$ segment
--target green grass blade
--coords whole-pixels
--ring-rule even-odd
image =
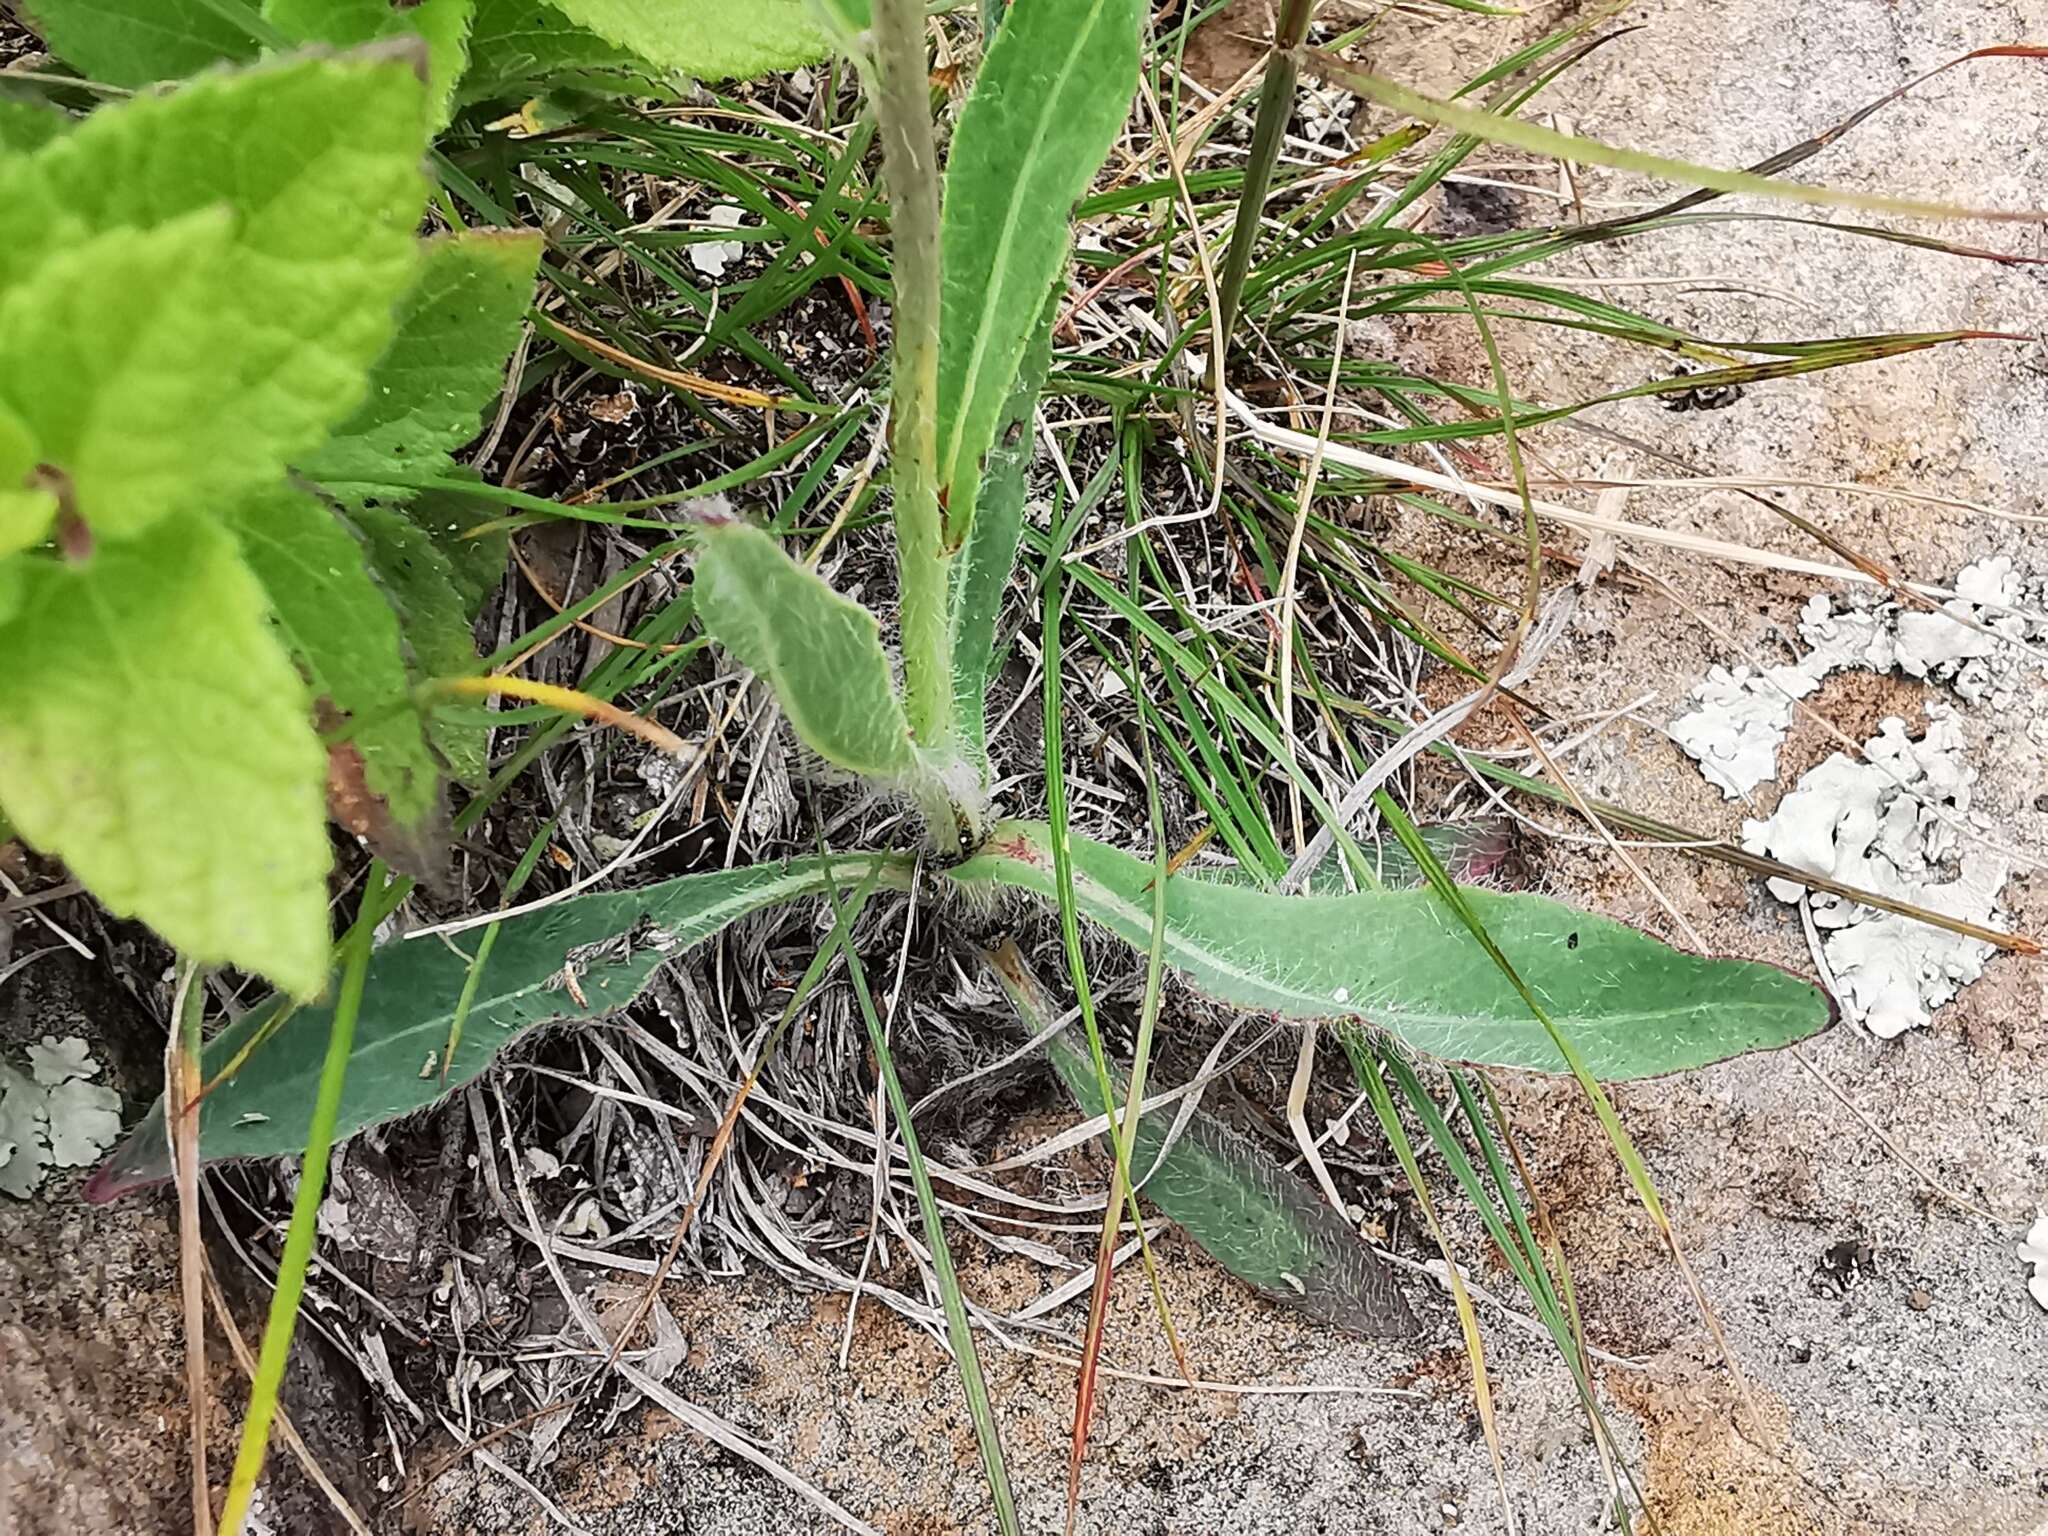
[[[845,951],[858,1002],[892,1115],[901,1135],[946,1320],[948,1337],[969,1409],[999,1530],[1006,1536],[1022,1536],[995,1418],[960,1285],[944,1232],[940,1207],[921,1151],[907,1099],[895,1069],[887,1035],[874,1003],[861,961],[849,943]],[[836,894],[829,893],[837,916],[840,911]]]
[[[1432,121],[1465,135],[1565,161],[1624,170],[1723,192],[1940,219],[1960,218],[2037,224],[2048,214],[2041,210],[1974,209],[1928,200],[1847,191],[1713,167],[1617,147],[1425,95],[1312,50],[1308,56],[1316,72],[1387,107]]]
[[[343,972],[315,1091],[311,1119],[302,1139],[303,1163],[251,1389],[251,1397],[219,1527],[226,1536],[239,1535],[265,1461],[271,1424],[282,1384],[317,1230],[317,1216],[336,1132],[359,1012],[364,995],[375,928],[410,888],[406,880],[388,885],[382,861],[372,861],[365,902],[342,946]]]

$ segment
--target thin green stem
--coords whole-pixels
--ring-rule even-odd
[[[221,1520],[223,1536],[239,1536],[265,1460],[270,1430],[287,1363],[315,1239],[317,1220],[376,927],[410,888],[410,880],[390,884],[384,863],[373,861],[363,903],[355,923],[342,941],[342,977],[306,1143],[300,1178],[251,1390],[251,1396]]]
[[[1315,0],[1285,0],[1277,24],[1273,49],[1268,58],[1242,186],[1234,218],[1232,236],[1219,286],[1220,331],[1227,340],[1233,327],[1261,223],[1262,212],[1287,125],[1293,110],[1298,76],[1297,49],[1304,43]]]
[[[924,9],[919,0],[875,0],[873,8],[873,98],[890,192],[894,298],[892,429],[894,514],[899,564],[901,637],[909,722],[920,746],[929,752],[948,750],[954,726],[949,604],[951,560],[938,499],[936,474],[940,296],[939,167],[932,126]]]

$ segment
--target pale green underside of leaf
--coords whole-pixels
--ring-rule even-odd
[[[1351,895],[1286,897],[1183,873],[1168,880],[1165,956],[1199,990],[1222,1001],[1291,1018],[1355,1019],[1435,1058],[1550,1073],[1569,1070],[1541,1023],[1443,901],[1427,891],[1367,891]],[[1471,889],[1465,894],[1492,937],[1599,1080],[1631,1079],[1684,1070],[1804,1039],[1831,1023],[1833,1007],[1823,990],[1767,964],[1696,957],[1670,948],[1627,926],[1544,898]],[[1080,911],[1142,951],[1151,941],[1152,865],[1078,837],[1071,844]],[[1053,896],[1056,885],[1045,826],[1011,821],[998,827],[984,852],[952,872],[962,884],[999,883]]]
[[[432,817],[438,807],[438,767],[426,743],[419,713],[413,702],[395,614],[366,569],[362,547],[329,506],[302,489],[284,485],[238,502],[223,517],[268,595],[272,613],[318,698],[324,698],[353,724],[348,737],[362,755],[366,786],[383,801],[400,827],[415,829]]]
[[[856,773],[880,780],[907,779],[918,768],[907,719],[896,691],[875,618],[864,607],[833,591],[815,572],[795,562],[775,539],[750,525],[729,518],[702,524],[694,579],[698,610],[706,632],[770,685],[800,740],[827,760]]]
[[[306,691],[271,627],[262,591],[216,523],[190,515],[167,520],[145,537],[104,548],[80,566],[24,559],[21,609],[0,639],[0,798],[9,818],[34,845],[61,856],[110,911],[146,921],[191,960],[254,969],[296,995],[316,995],[327,973],[325,756],[309,722]]]
[[[731,922],[775,904],[859,884],[877,864],[874,855],[850,855],[686,876],[639,890],[583,896],[501,924],[443,1086],[441,1057],[481,931],[456,936],[452,945],[434,937],[388,943],[372,955],[336,1132],[342,1137],[426,1107],[485,1070],[507,1046],[544,1024],[598,1019],[636,998],[663,960],[711,937]],[[205,1099],[199,1136],[202,1160],[283,1155],[301,1150],[329,1029],[330,1009],[301,1008]],[[160,1101],[102,1174],[105,1194],[167,1175]],[[275,1015],[275,1001],[256,1008],[207,1044],[204,1073],[209,1080]],[[880,883],[899,890],[910,882],[909,861],[886,863]],[[562,978],[571,963],[585,1003],[578,1003]],[[636,934],[631,946],[612,942]]]
[[[423,246],[417,274],[398,308],[396,332],[371,371],[361,404],[321,447],[301,459],[296,467],[308,477],[339,488],[352,481],[446,472],[450,455],[476,437],[485,413],[496,406],[504,385],[506,359],[515,344],[531,298],[541,243],[539,234],[484,230],[433,239]]]
[[[1133,1140],[1130,1170],[1144,1198],[1181,1226],[1194,1242],[1231,1273],[1271,1298],[1328,1323],[1366,1334],[1398,1337],[1413,1331],[1412,1315],[1383,1264],[1336,1212],[1283,1170],[1265,1150],[1198,1107],[1177,1140],[1166,1146],[1181,1106],[1153,1110],[1140,1117]],[[1063,1085],[1085,1116],[1106,1112],[1089,1054],[1071,1029],[1048,1040],[1046,1053]],[[1036,986],[999,965],[992,967],[1034,1037],[1052,1025],[1054,1010]],[[1111,1068],[1120,1114],[1128,1084],[1123,1072]]]
[[[259,49],[248,33],[199,0],[31,0],[25,9],[52,52],[94,81],[131,88],[192,75],[222,60],[253,60]]]
[[[359,402],[366,372],[390,338],[393,306],[414,270],[413,227],[423,203],[424,90],[405,60],[354,55],[211,74],[176,91],[102,108],[78,128],[31,155],[0,160],[0,394],[32,431],[41,457],[72,479],[81,517],[98,538],[129,537],[181,509],[204,510],[274,482]]]
[[[1125,120],[1136,78],[1142,0],[1034,0],[1014,6],[990,47],[960,119],[949,152],[942,220],[942,302],[938,440],[940,484],[949,490],[951,514],[969,522],[984,455],[989,451],[1027,345],[1067,256],[1070,208],[1088,186]]]
[[[263,15],[272,25],[297,42],[347,48],[407,35],[422,38],[429,50],[433,108],[429,126],[434,132],[446,125],[468,57],[467,41],[474,7],[473,0],[422,0],[410,5],[394,5],[391,0],[264,0]]]
[[[803,0],[556,0],[557,8],[576,24],[662,68],[706,79],[741,78],[813,61],[827,52],[827,38]]]

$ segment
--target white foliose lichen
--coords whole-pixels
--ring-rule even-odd
[[[1715,668],[1693,692],[1690,710],[1673,723],[1672,735],[1730,799],[1776,777],[1777,757],[1797,704],[1837,670],[1895,671],[1944,685],[1963,702],[2003,713],[2019,709],[2040,661],[2010,558],[1994,557],[1965,566],[1938,612],[1889,600],[1837,609],[1824,595],[1810,598],[1801,612],[1799,635],[1810,649],[1794,662],[1762,670]],[[1966,759],[1964,730],[1949,706],[1934,703],[1925,732],[1915,739],[1902,719],[1886,719],[1859,759],[1839,752],[1806,773],[1767,819],[1745,822],[1744,844],[1750,851],[1923,908],[1990,927],[2003,922],[1997,900],[2012,867],[1981,838],[1965,838],[1975,771]],[[1840,897],[1814,891],[1809,904],[1824,958],[1846,1012],[1884,1038],[1930,1021],[1931,1012],[1980,975],[1993,946]],[[1796,882],[1776,878],[1767,883],[1779,899],[1796,903],[1806,889]]]
[[[0,1191],[22,1199],[34,1194],[52,1170],[90,1164],[118,1139],[121,1126],[119,1096],[112,1090],[88,1081],[101,1071],[83,1039],[45,1036],[41,1044],[28,1046],[30,1072],[25,1075],[0,1062]]]
[[[1997,900],[2011,869],[2005,859],[1974,841],[1965,846],[1958,827],[1968,820],[1971,786],[1978,775],[1965,759],[1965,737],[1951,713],[1929,709],[1934,716],[1921,738],[1909,737],[1904,720],[1888,717],[1865,746],[1863,762],[1838,752],[1807,773],[1768,819],[1745,821],[1743,847],[1844,883],[1980,925],[1995,926],[2004,921]],[[1931,1011],[1979,976],[1994,946],[1817,890],[1808,898],[1826,962],[1846,1013],[1886,1039],[1930,1021]],[[1782,901],[1797,902],[1807,887],[1787,879],[1770,879],[1767,887]]]
[[[1763,669],[1714,667],[1692,693],[1689,708],[1669,727],[1674,741],[1700,763],[1703,775],[1733,800],[1776,778],[1776,754],[1789,729],[1798,700],[1808,697],[1834,672],[1847,669],[1904,674],[1945,684],[1966,702],[2004,709],[2014,706],[2021,675],[2033,660],[2017,642],[2028,639],[2029,620],[2013,611],[2021,599],[2011,559],[2001,556],[1973,562],[1956,576],[1955,596],[1932,611],[1887,600],[1873,606],[1836,608],[1825,595],[1814,594],[1803,607],[1798,630],[1809,651],[1793,662]]]

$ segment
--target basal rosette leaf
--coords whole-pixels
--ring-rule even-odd
[[[546,1024],[599,1019],[636,998],[660,964],[743,917],[776,904],[859,885],[875,870],[877,855],[845,855],[688,875],[639,890],[588,894],[502,921],[466,1018],[455,1060],[442,1060],[465,986],[475,934],[452,945],[435,936],[387,943],[373,954],[349,1064],[337,1135],[345,1136],[426,1107],[485,1070],[509,1045]],[[260,1035],[267,1035],[240,1066],[208,1093],[201,1112],[201,1159],[288,1155],[301,1150],[331,1020],[325,1007],[290,1012],[275,998],[253,1009],[207,1044],[204,1075],[211,1082]],[[160,1101],[94,1181],[88,1196],[103,1199],[169,1174]],[[910,861],[884,859],[879,883],[900,890],[910,882]]]
[[[1384,1031],[1415,1051],[1445,1060],[1554,1073],[1569,1070],[1546,1029],[1455,915],[1430,891],[1394,890],[1288,897],[1184,872],[1168,879],[1165,958],[1204,993],[1233,1004],[1298,1019],[1351,1019]],[[1824,990],[1769,964],[1695,956],[1669,947],[1626,925],[1543,898],[1471,888],[1463,893],[1486,929],[1599,1080],[1633,1079],[1680,1071],[1805,1039],[1833,1022],[1835,1007]],[[1081,912],[1141,950],[1151,942],[1152,864],[1083,838],[1072,839],[1077,898]],[[1055,894],[1047,831],[1040,823],[1008,822],[997,827],[982,853],[951,872],[965,886],[993,883]]]

